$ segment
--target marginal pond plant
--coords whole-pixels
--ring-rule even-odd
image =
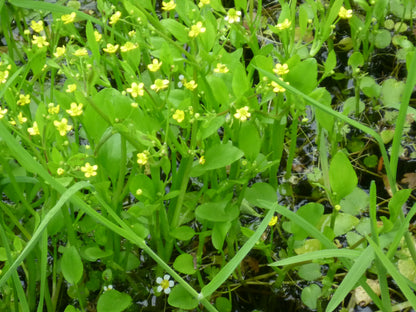
[[[0,189],[0,311],[248,311],[309,310],[324,311],[349,311],[360,305],[383,311],[416,310],[415,196],[412,191],[416,186],[415,160],[416,4],[410,0],[253,1],[187,0],[126,0],[68,1],[0,0]]]

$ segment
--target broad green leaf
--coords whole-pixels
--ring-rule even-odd
[[[320,126],[328,131],[328,133],[333,133],[334,118],[328,114],[321,110],[317,109],[315,111],[315,115],[318,122]],[[309,94],[310,97],[318,101],[329,108],[332,109],[331,107],[332,97],[330,93],[328,92],[326,88],[318,88]]]
[[[211,202],[205,203],[197,207],[195,211],[195,216],[199,219],[216,222],[222,222],[231,221],[238,217],[239,213],[239,209],[234,205],[230,205],[228,200],[218,202]]]
[[[382,85],[381,94],[381,99],[385,107],[400,109],[401,97],[405,86],[404,82],[395,80],[396,79],[392,78],[384,81]]]
[[[316,309],[317,305],[318,299],[321,295],[321,289],[318,285],[314,284],[311,285],[306,287],[302,290],[301,297],[302,302],[312,310]]]
[[[229,221],[227,222],[216,222],[213,227],[212,234],[212,242],[214,247],[218,250],[222,250],[225,238],[231,226],[231,222]]]
[[[388,207],[390,214],[390,221],[394,223],[399,215],[403,205],[405,204],[409,197],[412,191],[411,189],[405,189],[396,192],[391,199],[388,205]]]
[[[215,115],[209,115],[202,121],[201,125],[198,129],[198,134],[197,132],[198,140],[202,140],[210,136],[215,133],[217,133],[217,130],[224,124],[225,120],[225,116],[220,116],[216,117]]]
[[[240,128],[238,144],[239,148],[243,151],[246,158],[250,161],[254,161],[259,153],[261,145],[261,139],[257,129],[253,123],[249,122],[243,122]]]
[[[232,310],[232,305],[230,301],[225,297],[218,297],[216,300],[216,301],[215,305],[219,312],[231,312]]]
[[[301,217],[313,226],[316,226],[320,220],[324,212],[324,208],[321,204],[315,203],[309,203],[299,208],[296,214]],[[283,223],[284,229],[289,232],[294,234],[294,238],[297,240],[302,240],[306,238],[309,234],[307,230],[302,227],[304,226],[299,225],[293,221],[288,221]]]
[[[112,289],[106,291],[99,297],[97,305],[97,312],[122,312],[130,306],[132,302],[132,298],[128,294],[119,292],[119,291]]]
[[[361,213],[359,212],[363,212],[366,211],[369,204],[369,197],[367,193],[357,186],[351,193],[342,199],[340,203],[342,211],[351,215],[357,215]]]
[[[360,88],[363,92],[363,93],[369,97],[375,98],[379,97],[381,92],[381,88],[376,82],[374,78],[369,76],[364,76],[366,77],[361,78],[360,83]]]
[[[391,36],[390,31],[389,31],[385,29],[381,29],[376,32],[374,40],[374,43],[377,48],[382,49],[386,48],[390,45],[392,37]]]
[[[191,227],[187,226],[182,226],[178,228],[172,230],[170,234],[174,237],[179,240],[185,241],[190,240],[194,235],[195,237],[195,232]]]
[[[98,259],[104,258],[113,254],[113,251],[111,250],[103,250],[97,246],[93,246],[95,247],[89,247],[84,250],[85,258],[90,261],[95,261]]]
[[[222,168],[233,163],[241,158],[244,154],[241,150],[234,146],[229,142],[225,144],[218,144],[210,147],[205,154],[205,164],[199,164],[192,168],[191,176],[198,176],[204,173],[205,171]]]
[[[358,181],[356,174],[347,156],[342,151],[338,151],[332,159],[330,166],[329,177],[330,175],[330,183],[332,191],[337,194],[334,194],[339,200],[343,198],[347,195],[351,193],[357,185]]]
[[[172,288],[170,295],[169,293],[168,302],[171,306],[172,306],[177,308],[189,310],[193,309],[197,307],[199,302],[188,293],[188,291],[181,285],[179,284]],[[101,311],[96,311],[99,312]]]
[[[291,68],[289,68],[289,72],[284,80],[290,82],[290,85],[296,88],[306,94],[308,94],[314,90],[317,86],[317,63],[314,58],[310,58],[297,64]]]
[[[355,52],[349,57],[348,61],[348,65],[355,69],[362,66],[364,63],[364,59],[363,55],[359,52]]]
[[[316,280],[322,276],[321,269],[321,265],[318,263],[309,263],[303,265],[299,267],[298,273],[299,277],[305,280],[310,281]]]
[[[343,213],[338,213],[335,220],[335,223],[333,231],[335,236],[339,236],[344,234],[351,230],[359,223],[359,219],[349,214]],[[330,214],[326,214],[322,216],[318,226],[320,229],[324,230],[325,227],[330,227],[330,224],[332,215]]]
[[[175,260],[173,264],[174,269],[179,272],[185,274],[190,275],[195,274],[196,270],[194,266],[194,259],[192,255],[184,253],[184,254],[179,255]]]
[[[188,31],[185,26],[181,23],[180,23],[173,19],[162,19],[160,22],[163,27],[172,34],[175,38],[179,40],[179,42],[185,43],[189,40]]]
[[[233,67],[233,72],[232,87],[234,95],[238,98],[244,95],[246,92],[250,87],[249,83],[244,66],[240,64],[237,64],[239,65]]]
[[[121,137],[119,133],[114,134],[101,145],[98,151],[97,159],[98,163],[100,169],[105,171],[110,178],[113,183],[116,182],[119,175],[120,167],[118,164],[121,162]]]
[[[61,269],[64,277],[70,284],[75,285],[80,281],[83,274],[83,264],[80,256],[75,246],[71,246],[66,248],[61,259]]]
[[[277,201],[277,191],[269,184],[264,182],[260,182],[254,184],[249,188],[246,189],[245,194],[245,198],[251,205],[256,206],[263,208],[269,208],[271,203],[273,203]],[[257,200],[262,200],[268,202],[270,203],[266,206],[266,207],[260,202]]]

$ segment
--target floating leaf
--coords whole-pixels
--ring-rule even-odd
[[[132,302],[132,298],[127,294],[119,292],[116,290],[112,289],[106,291],[99,297],[97,305],[97,312],[122,312],[130,306]]]
[[[194,266],[194,259],[192,255],[188,254],[180,254],[175,260],[173,264],[174,269],[180,272],[181,273],[190,275],[195,273],[196,271],[195,267]]]
[[[318,298],[321,296],[321,288],[317,285],[316,284],[312,284],[312,285],[306,287],[302,290],[301,297],[302,302],[312,310],[316,309],[317,305]]]
[[[182,309],[189,310],[196,308],[198,305],[198,300],[191,296],[188,292],[182,285],[178,284],[171,290],[171,292],[168,298],[168,303],[172,306]]]

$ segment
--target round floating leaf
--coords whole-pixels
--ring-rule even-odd
[[[189,310],[196,308],[198,305],[198,300],[197,300],[191,296],[183,286],[179,284],[177,284],[172,290],[168,298],[168,303],[172,306],[182,309]]]
[[[180,227],[175,229],[171,231],[171,236],[179,240],[186,241],[191,239],[195,234],[195,232],[191,227],[187,226],[182,226]]]
[[[298,273],[299,277],[305,280],[310,281],[316,280],[322,276],[321,272],[321,268],[320,264],[316,263],[310,263],[308,264],[303,265],[299,268]]]
[[[231,312],[232,308],[232,304],[231,303],[227,298],[223,297],[218,297],[216,300],[216,308],[217,308],[219,312]]]
[[[369,197],[367,193],[361,189],[357,187],[348,195],[343,199],[342,199],[340,203],[342,211],[351,215],[358,215],[361,211],[365,211],[368,206],[369,202]]]
[[[389,31],[385,29],[380,29],[382,30],[377,31],[374,42],[375,46],[380,49],[383,49],[389,46],[391,42],[391,35]]]
[[[61,261],[61,269],[64,277],[69,283],[74,285],[79,282],[83,274],[83,266],[81,258],[75,246],[71,246],[66,248],[63,254]]]
[[[234,205],[227,205],[229,201],[228,200],[220,202],[213,202],[205,203],[201,205],[196,208],[195,213],[198,219],[201,219],[209,221],[218,222],[222,222],[231,221],[238,217],[239,213],[239,209]]]
[[[173,264],[174,269],[182,273],[190,275],[195,273],[196,271],[195,267],[194,266],[194,258],[189,254],[180,254],[175,260]]]
[[[94,247],[89,247],[84,250],[85,255],[87,260],[92,261],[96,261],[97,259],[104,258],[113,254],[113,251],[111,250],[103,250],[97,246],[92,246]]]
[[[312,310],[316,309],[317,305],[318,298],[321,296],[321,289],[318,285],[314,284],[311,285],[306,287],[302,290],[301,298],[302,302]]]
[[[277,193],[275,189],[269,184],[268,183],[260,182],[261,183],[256,183],[251,186],[250,188],[246,189],[245,196],[245,198],[251,205],[260,207],[265,208],[269,208],[267,207],[263,207],[263,206],[259,200],[259,199],[263,201],[268,201],[271,203],[273,203],[277,201]]]
[[[127,294],[116,291],[118,290],[110,289],[112,290],[105,291],[100,297],[97,304],[97,312],[121,312],[128,308],[131,305],[132,301],[131,297]]]

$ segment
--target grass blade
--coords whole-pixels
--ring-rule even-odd
[[[347,249],[328,249],[324,250],[315,251],[295,256],[285,259],[280,260],[269,264],[269,266],[282,266],[294,264],[318,259],[333,258],[337,257],[338,258],[350,258],[354,259],[358,258],[362,253],[359,251]]]

